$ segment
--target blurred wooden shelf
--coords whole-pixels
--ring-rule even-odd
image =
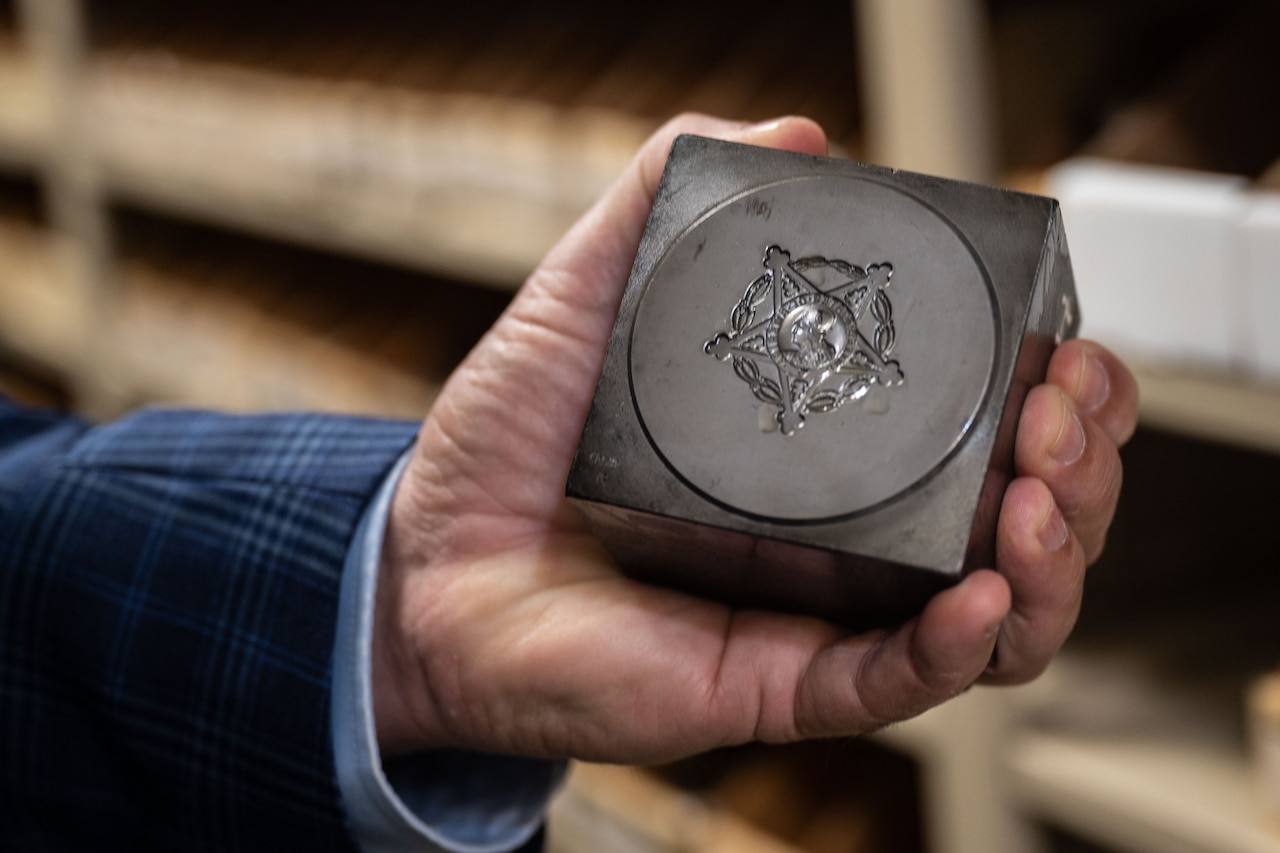
[[[801,848],[785,843],[731,813],[692,794],[682,792],[637,769],[599,764],[574,764],[567,786],[551,807],[548,853],[579,853],[590,850],[607,850],[611,853],[806,853]]]
[[[13,33],[0,31],[0,163],[15,166],[27,166],[41,161],[52,137],[51,133],[53,104],[48,94],[47,82],[29,52],[25,50]]]
[[[1102,653],[1064,651],[1040,680],[1010,696],[999,696],[999,688],[981,688],[877,735],[883,741],[920,758],[930,814],[946,826],[933,828],[931,849],[1003,849],[1023,851],[1044,849],[1022,821],[1036,821],[1066,829],[1096,844],[1127,853],[1280,853],[1280,826],[1264,816],[1258,788],[1231,692],[1219,685],[1211,702],[1201,686],[1173,684],[1150,678],[1150,667],[1109,645]],[[1006,804],[995,812],[989,811],[992,800]]]
[[[198,281],[135,262],[125,264],[120,272],[120,299],[112,310],[114,317],[106,352],[124,394],[139,399],[239,410],[314,410],[422,418],[443,377],[417,374],[398,368],[354,342],[344,342],[333,335],[307,330],[272,312],[267,290],[251,294],[208,281]],[[395,323],[395,317],[382,318],[389,330]]]
[[[1280,457],[1230,436],[1184,438],[1163,430],[1144,430],[1126,448],[1126,486],[1107,550],[1089,572],[1083,608],[1073,636],[1044,676],[1022,690],[1005,712],[1010,723],[997,743],[1002,790],[1017,810],[1112,849],[1137,853],[1280,853],[1280,825],[1265,818],[1246,731],[1246,695],[1251,684],[1280,660],[1280,588],[1269,531],[1278,505],[1269,487],[1280,474]],[[1218,406],[1240,408],[1249,402],[1239,387],[1227,390]],[[1175,399],[1184,406],[1188,388]]]
[[[1246,756],[1211,740],[1165,739],[1131,731],[1111,738],[1044,734],[1020,734],[1008,750],[1009,789],[1025,810],[1061,826],[1080,829],[1093,841],[1136,853],[1280,853],[1280,832],[1261,818]]]
[[[583,763],[574,764],[565,790],[553,807],[550,824],[550,850],[673,853],[922,853],[922,842],[917,795],[918,765],[902,755],[866,741],[771,745],[753,744],[731,747],[647,770]]]
[[[1037,703],[1024,710],[1025,722],[1000,749],[1004,787],[1015,806],[1040,820],[1074,830],[1095,843],[1134,853],[1280,853],[1280,827],[1266,818],[1245,738],[1242,704],[1246,684],[1192,666],[1187,673],[1159,673],[1145,657],[1167,655],[1169,645],[1195,646],[1184,636],[1164,643],[1159,627],[1148,638],[1065,655],[1035,689]]]
[[[77,285],[79,260],[76,247],[48,231],[28,223],[0,220],[0,337],[8,348],[61,372],[71,373],[81,368],[84,360],[89,303]]]
[[[759,50],[773,37],[771,22],[716,6],[627,7],[604,13],[553,0],[534,9],[495,7],[490,21],[480,11],[453,10],[438,14],[375,3],[359,15],[340,3],[301,17],[286,5],[263,13],[253,4],[232,3],[226,13],[202,4],[177,16],[162,3],[144,2],[92,11],[81,104],[93,131],[86,154],[106,193],[179,214],[500,287],[517,287],[549,247],[614,179],[662,118],[689,109],[752,119],[800,110],[818,117],[846,151],[857,131],[849,9],[842,0],[802,0],[810,48],[797,56]],[[258,17],[253,34],[224,31],[246,7]],[[664,23],[679,14],[682,27]]]
[[[382,266],[277,244],[211,228],[177,224],[163,218],[123,208],[113,217],[121,255],[113,273],[112,299],[104,303],[108,329],[97,357],[111,362],[119,394],[136,398],[239,409],[309,409],[419,418],[424,415],[441,382],[507,303],[505,295]]]
[[[1280,387],[1246,376],[1187,370],[1178,371],[1146,365],[1134,365],[1140,391],[1140,421],[1146,425],[1196,437],[1280,455]]]
[[[95,132],[91,152],[107,193],[204,220],[501,287],[516,288],[551,245],[614,179],[653,127],[653,122],[602,108],[563,109],[528,101],[480,95],[435,93],[311,79],[164,56],[96,57],[88,74],[87,106]]]

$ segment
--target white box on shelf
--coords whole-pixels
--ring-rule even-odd
[[[1280,380],[1280,306],[1280,192],[1263,192],[1250,195],[1245,213],[1240,223],[1241,257],[1243,269],[1242,279],[1248,299],[1246,306],[1249,323],[1250,339],[1249,368],[1260,376],[1272,380]]]
[[[1243,289],[1239,281],[1238,225],[1245,203],[1244,178],[1088,159],[1069,160],[1048,172],[1047,192],[1061,202],[1082,311],[1082,334],[1101,341],[1134,358],[1162,364],[1182,364],[1227,369],[1248,363],[1251,332]]]

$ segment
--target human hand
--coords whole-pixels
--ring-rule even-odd
[[[380,572],[374,640],[374,705],[380,746],[385,754],[441,746],[520,755],[641,763],[663,761],[728,744],[859,734],[914,715],[961,692],[983,675],[999,636],[999,661],[984,678],[997,682],[1025,681],[1043,669],[1075,622],[1086,559],[1100,550],[1120,486],[1117,446],[1133,429],[1137,393],[1127,369],[1095,344],[1069,343],[1057,350],[1047,382],[1028,396],[1017,439],[1017,471],[1002,508],[996,570],[976,570],[897,630],[853,635],[813,618],[741,610],[623,577],[565,499],[563,490],[628,274],[672,140],[683,132],[814,154],[826,153],[825,136],[814,123],[796,117],[750,127],[700,116],[681,116],[657,131],[597,205],[554,247],[503,315],[448,381],[426,419],[412,460],[394,498]]]

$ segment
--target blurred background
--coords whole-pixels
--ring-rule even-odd
[[[1280,497],[1280,108],[1280,3],[1227,0],[792,0],[788,4],[475,0],[447,5],[395,0],[0,0],[0,389],[18,398],[107,418],[152,401],[240,409],[310,408],[421,417],[445,376],[489,325],[548,246],[608,184],[652,128],[682,109],[752,120],[799,112],[822,122],[841,156],[1060,197],[1084,312],[1084,330],[1131,360],[1142,382],[1142,427],[1125,454],[1127,486],[1107,555],[1091,572],[1081,627],[1042,680],[1018,690],[974,690],[952,704],[873,738],[792,748],[738,748],[643,772],[581,765],[552,809],[551,850],[1004,853],[1066,851],[1280,853],[1280,689],[1265,677],[1280,664]]]

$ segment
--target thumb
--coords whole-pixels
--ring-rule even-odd
[[[589,405],[618,307],[671,144],[678,135],[690,133],[811,153],[825,152],[826,142],[822,130],[808,119],[785,118],[753,126],[697,115],[683,115],[667,123],[648,140],[604,196],[565,235],[521,289],[505,313],[450,380],[433,407],[418,446],[418,457],[428,461],[441,494],[456,498],[463,482],[485,482],[479,496],[490,506],[493,494],[503,494],[500,509],[542,519],[563,502],[563,486]]]
[[[549,296],[558,304],[571,306],[579,318],[579,330],[591,329],[602,352],[609,332],[672,144],[678,135],[693,134],[753,145],[820,155],[827,153],[827,139],[817,123],[802,117],[783,117],[756,124],[734,122],[699,114],[683,114],[667,122],[649,137],[621,175],[590,211],[553,247],[517,298],[540,303]]]

